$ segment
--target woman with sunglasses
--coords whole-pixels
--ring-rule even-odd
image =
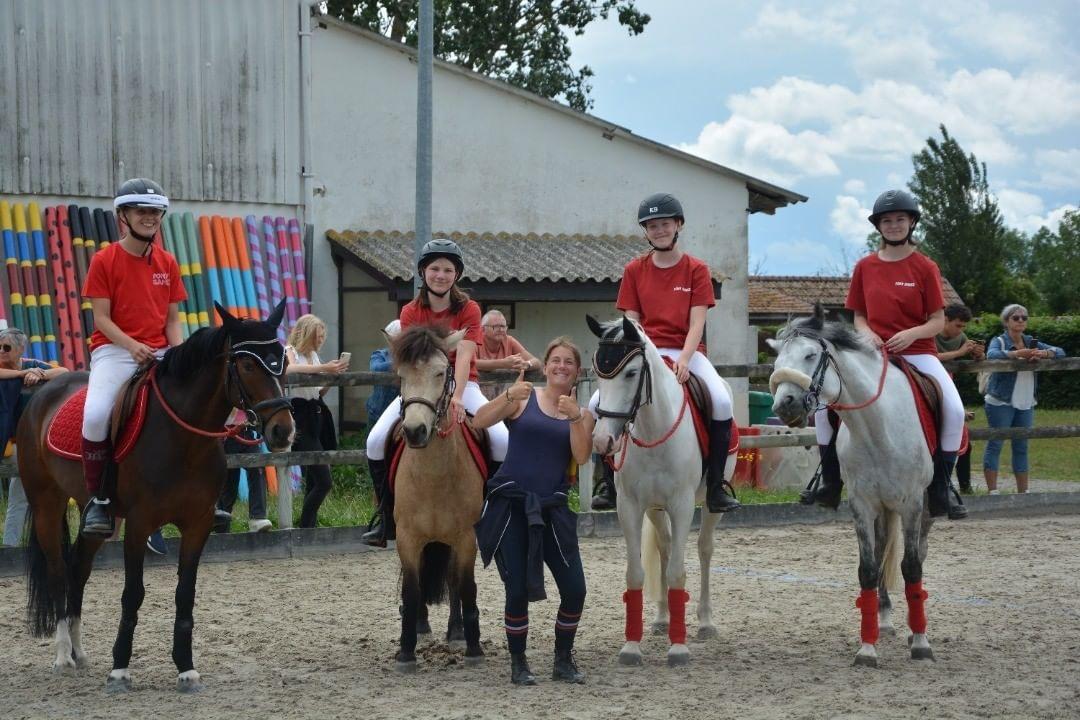
[[[854,268],[845,307],[854,313],[854,327],[876,348],[882,348],[890,354],[901,355],[918,370],[934,379],[941,391],[941,422],[939,446],[934,458],[934,473],[928,492],[930,514],[935,517],[945,515],[954,520],[966,517],[967,513],[958,493],[952,491],[950,479],[961,443],[965,411],[959,394],[950,376],[937,357],[935,339],[945,326],[944,301],[940,272],[936,263],[916,249],[913,232],[921,216],[917,201],[903,190],[889,190],[879,196],[868,219],[880,235],[879,249],[861,259]],[[837,508],[842,485],[835,447],[835,433],[828,419],[828,410],[823,408],[816,413],[815,423],[822,460],[821,486],[804,492],[802,501]]]
[[[996,428],[1019,427],[1032,428],[1036,401],[1037,373],[1030,371],[993,372],[988,380],[984,406],[989,426]],[[987,359],[1020,359],[1034,363],[1041,359],[1065,357],[1064,350],[1038,341],[1027,332],[1028,310],[1019,304],[1010,304],[1000,313],[1005,332],[991,340],[987,348]],[[1012,438],[1012,466],[1018,493],[1027,493],[1029,465],[1027,438]],[[1003,440],[988,440],[984,453],[983,462],[984,477],[990,494],[997,494],[998,467]]]

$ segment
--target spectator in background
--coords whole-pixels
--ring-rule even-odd
[[[985,359],[985,352],[981,343],[968,339],[964,332],[967,324],[972,318],[970,310],[962,304],[951,304],[944,309],[945,323],[943,330],[935,338],[938,359],[943,362],[964,358],[975,360]],[[970,477],[970,459],[972,447],[969,441],[963,452],[957,456],[956,474],[961,492],[965,494],[973,493]],[[971,421],[974,417],[974,413],[965,413],[965,420]]]
[[[336,429],[329,408],[322,399],[330,387],[290,387],[288,391],[296,424],[296,435],[292,451],[337,450]],[[286,352],[288,359],[286,374],[316,374],[320,373],[339,374],[347,370],[348,362],[342,358],[323,363],[317,355],[326,339],[326,328],[324,322],[314,315],[308,314],[299,318],[289,334]],[[332,478],[328,465],[304,465],[303,472],[305,482],[304,503],[297,527],[312,528],[316,526],[318,510],[331,488]],[[288,482],[288,478],[279,478],[283,482]]]
[[[376,385],[365,404],[367,419],[368,433],[388,406],[400,393],[397,385]],[[372,352],[369,362],[369,371],[374,372],[391,372],[393,368],[390,347],[384,347]],[[388,342],[401,332],[401,320],[395,319],[384,327],[383,332]]]
[[[1037,386],[1037,373],[1030,371],[991,372],[984,398],[988,424],[995,428],[1020,427],[1032,428]],[[1038,341],[1031,335],[1026,333],[1028,314],[1027,309],[1017,303],[1005,307],[1000,315],[1006,332],[993,338],[987,346],[987,359],[1019,359],[1034,363],[1041,359],[1065,357],[1064,350]],[[1018,493],[1027,493],[1029,476],[1028,442],[1027,438],[1013,438],[1012,442],[1012,465]],[[984,477],[990,494],[997,494],[998,463],[1003,440],[988,440],[983,457]]]
[[[483,341],[477,348],[476,366],[479,371],[501,370],[526,371],[539,370],[543,364],[518,341],[508,334],[508,326],[505,316],[500,310],[491,309],[482,317]],[[497,383],[481,386],[481,391],[488,400],[495,399],[508,388],[508,384]]]
[[[250,532],[263,532],[273,529],[272,523],[267,517],[267,484],[264,467],[248,467],[246,473],[248,492],[248,526]],[[229,468],[227,472],[226,482],[218,501],[215,511],[215,532],[226,533],[231,531],[232,512],[239,493],[240,468]],[[261,447],[245,444],[232,437],[227,437],[224,443],[225,454],[239,454],[264,451]],[[253,440],[256,436],[255,429],[249,428],[240,433],[240,437],[246,440]],[[235,412],[228,424],[242,423],[244,419],[241,413],[239,417]]]
[[[23,390],[67,372],[66,368],[54,367],[42,361],[22,357],[27,345],[27,337],[24,332],[16,328],[0,329],[0,452],[15,462],[13,439],[18,421],[28,397]],[[28,505],[19,477],[11,477],[8,486],[8,502],[5,520],[2,545],[19,546],[28,511]]]

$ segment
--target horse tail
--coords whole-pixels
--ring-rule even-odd
[[[661,559],[659,548],[658,536],[648,513],[646,513],[646,518],[642,529],[641,558],[645,573],[644,588],[644,596],[657,603],[667,599],[661,597]],[[661,516],[666,523],[667,514]]]
[[[26,558],[27,596],[27,621],[32,633],[36,638],[54,634],[58,620],[67,616],[67,591],[71,552],[69,528],[65,511],[59,519],[58,530],[60,536],[57,540],[59,551],[61,567],[50,570],[49,557],[39,541],[36,526],[38,518],[30,513],[30,530]]]
[[[881,570],[883,574],[884,586],[887,590],[897,592],[902,588],[901,560],[903,551],[902,525],[899,513],[891,511],[885,511],[886,531],[886,541]]]
[[[421,601],[425,604],[440,604],[446,600],[448,588],[448,582],[451,554],[451,547],[443,543],[435,542],[426,545],[422,551],[419,566]]]

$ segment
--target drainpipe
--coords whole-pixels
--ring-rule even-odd
[[[300,63],[300,95],[299,99],[300,113],[300,157],[302,188],[301,215],[299,219],[301,226],[314,225],[313,197],[314,193],[314,175],[312,167],[311,110],[311,32],[311,11],[313,7],[320,4],[322,0],[302,0],[298,3],[299,13]]]

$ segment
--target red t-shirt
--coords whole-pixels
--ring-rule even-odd
[[[617,308],[623,311],[633,311],[639,313],[646,333],[657,347],[682,350],[689,328],[691,308],[697,306],[714,307],[715,301],[709,268],[704,262],[686,253],[677,264],[669,268],[659,268],[652,262],[651,253],[631,260],[625,268],[617,299]],[[704,353],[706,349],[703,341],[697,348]]]
[[[881,260],[876,252],[861,259],[854,268],[845,307],[865,316],[870,328],[886,342],[898,332],[922,325],[930,315],[945,307],[940,272],[936,262],[916,251],[903,260],[892,262]],[[915,341],[900,354],[937,354],[934,336]]]
[[[511,355],[524,353],[524,347],[516,339],[511,336],[507,335],[503,341],[494,351],[489,351],[486,345],[486,341],[482,340],[478,345],[476,357],[482,360],[494,360],[503,359]]]
[[[146,257],[137,257],[124,250],[117,241],[93,256],[82,291],[83,297],[108,299],[110,303],[110,317],[119,328],[131,338],[156,350],[168,345],[165,333],[170,304],[182,302],[187,297],[182,281],[179,266],[174,256],[159,246],[155,246]],[[91,337],[90,347],[91,351],[111,342],[101,331],[95,330]]]
[[[402,330],[415,325],[441,325],[452,331],[467,329],[464,339],[473,341],[479,346],[483,344],[480,306],[474,301],[470,300],[455,314],[449,309],[437,313],[430,308],[422,306],[416,298],[402,308],[399,318]],[[470,368],[469,380],[479,381],[475,362],[476,354],[474,353]],[[456,351],[448,356],[452,367],[456,361]]]

